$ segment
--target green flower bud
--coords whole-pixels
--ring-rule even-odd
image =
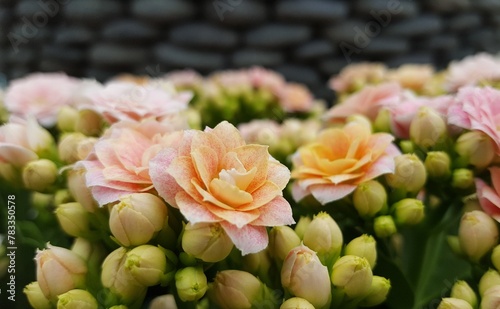
[[[377,258],[377,254],[376,241],[372,236],[365,234],[358,237],[349,242],[345,248],[344,253],[346,255],[352,255],[360,257],[366,258],[369,263],[372,270],[375,266]]]
[[[39,285],[39,283],[35,281],[29,284],[24,288],[23,292],[26,296],[30,305],[35,309],[52,309],[53,307],[49,299],[46,298]]]
[[[486,291],[492,287],[496,286],[500,286],[500,275],[497,271],[493,269],[490,269],[484,273],[479,282],[478,287],[479,293],[482,298],[485,293]]]
[[[411,122],[409,132],[411,140],[417,145],[423,148],[429,148],[434,146],[446,136],[447,132],[446,122],[440,114],[434,109],[425,106],[420,108],[415,117]]]
[[[386,238],[391,236],[397,232],[397,230],[396,225],[392,216],[380,216],[375,218],[374,223],[374,227],[375,235],[378,237],[382,238]]]
[[[324,212],[321,212],[315,215],[305,232],[303,242],[306,246],[318,253],[318,255],[322,261],[327,264],[328,260],[333,260],[340,255],[343,244],[343,235],[338,225],[330,215]]]
[[[484,133],[479,131],[471,131],[463,134],[458,138],[455,147],[455,149],[460,156],[466,158],[470,164],[476,167],[481,169],[489,166],[495,156],[495,147],[494,143],[491,138]]]
[[[201,267],[187,267],[177,271],[175,275],[175,283],[177,291],[179,298],[183,301],[196,301],[202,298],[205,294],[208,288],[207,279]]]
[[[427,152],[427,156],[424,162],[424,165],[429,176],[429,177],[434,178],[440,179],[447,178],[451,173],[450,167],[451,165],[451,161],[449,156],[446,152],[440,151]]]
[[[401,189],[405,190],[409,192],[418,192],[425,185],[427,176],[425,167],[423,163],[416,155],[412,154],[405,154],[395,157],[395,170],[394,174],[387,174],[385,177],[390,187],[397,189]]]
[[[458,233],[461,250],[471,261],[477,262],[498,243],[499,233],[496,223],[490,216],[483,212],[479,211],[473,211],[464,214],[461,219]]]
[[[492,252],[491,256],[491,260],[495,268],[499,271],[500,271],[500,245],[496,245],[498,246],[495,246]]]
[[[58,189],[53,196],[53,201],[54,205],[58,205],[68,203],[74,201],[70,194],[69,190],[65,189]]]
[[[312,220],[310,217],[306,216],[301,216],[296,225],[294,229],[296,234],[298,235],[301,240],[303,239],[305,232],[307,229]]]
[[[58,296],[57,309],[97,309],[98,305],[97,300],[88,291],[79,289],[74,289]]]
[[[359,215],[372,217],[381,210],[383,209],[387,202],[387,194],[384,187],[378,182],[374,180],[370,180],[359,185],[356,189],[353,194],[353,204]]]
[[[367,296],[358,304],[361,307],[371,307],[376,306],[383,303],[386,299],[389,293],[391,286],[390,280],[383,277],[377,276],[373,276],[372,283]]]
[[[474,183],[474,174],[471,170],[463,168],[459,168],[461,169],[455,169],[452,174],[452,186],[456,188],[465,189],[470,188]]]
[[[391,131],[391,117],[389,109],[383,108],[378,113],[374,121],[373,125],[376,132],[386,132],[390,133]]]
[[[415,152],[415,147],[414,143],[410,140],[402,140],[399,144],[402,153],[407,154],[411,154]]]
[[[48,189],[52,185],[54,184],[58,176],[58,172],[57,167],[55,163],[49,160],[45,159],[41,159],[27,163],[23,170],[22,176],[24,185],[27,189],[42,192]]]
[[[282,304],[279,309],[315,309],[315,308],[310,302],[303,298],[298,297],[294,297],[289,299],[282,303]]]
[[[272,228],[269,234],[269,246],[270,254],[280,262],[284,260],[290,251],[294,248],[300,245],[301,242],[299,237],[291,227],[285,226],[277,226]]]
[[[68,106],[63,106],[60,110],[57,117],[57,128],[62,132],[73,132],[75,128],[75,124],[78,118],[78,110],[72,107]]]
[[[75,237],[82,237],[88,234],[90,228],[90,224],[87,211],[82,205],[76,202],[71,202],[73,203],[68,203],[59,205],[55,211],[56,216],[59,222],[62,229],[69,235]]]
[[[80,110],[77,118],[75,124],[75,131],[82,133],[87,136],[99,136],[103,128],[103,120],[101,116],[97,112],[90,110]]]
[[[268,282],[264,279],[269,279],[269,271],[272,265],[272,262],[269,251],[269,245],[267,248],[259,252],[251,254],[248,254],[242,257],[243,265],[243,270],[251,273],[255,275],[265,282]]]
[[[213,283],[209,287],[208,293],[210,300],[220,307],[221,309],[244,308],[253,308],[252,306],[258,302],[265,287],[255,276],[247,272],[236,270],[223,270],[225,271],[218,272]]]
[[[438,309],[473,309],[473,307],[466,301],[461,299],[455,298],[443,298],[441,302],[438,307]]]
[[[185,252],[205,262],[217,262],[226,258],[229,254],[234,246],[234,244],[219,223],[199,223],[195,224],[189,223],[185,226],[182,238],[182,247]]]
[[[159,284],[163,276],[167,269],[167,261],[164,252],[158,247],[150,245],[141,245],[126,253],[125,267],[139,283],[145,286],[153,286]]]
[[[423,219],[425,215],[424,210],[425,212],[425,207],[421,201],[417,199],[407,198],[399,201],[392,206],[395,212],[395,219],[397,224],[406,225],[414,225],[420,223]]]
[[[331,281],[334,286],[344,292],[346,296],[352,299],[361,299],[368,296],[372,284],[373,274],[369,263],[366,258],[350,255],[346,255],[338,259],[333,266],[331,277]]]
[[[458,256],[463,256],[463,254],[462,249],[460,245],[460,241],[458,236],[447,236],[447,240],[446,238],[448,245],[449,245],[452,252]]]
[[[496,309],[500,307],[500,285],[498,285],[492,287],[484,292],[484,296],[483,294],[482,297],[480,308],[483,309]]]
[[[456,282],[453,286],[451,290],[450,297],[453,298],[461,299],[466,301],[474,308],[476,308],[478,304],[478,299],[476,294],[472,288],[467,284],[467,282],[461,280]]]

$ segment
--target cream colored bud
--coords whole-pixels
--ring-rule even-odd
[[[359,307],[373,307],[383,303],[386,299],[388,295],[391,288],[391,283],[389,279],[379,276],[373,276],[372,283],[367,296],[359,303]]]
[[[243,266],[243,270],[247,271],[259,277],[262,281],[269,277],[269,271],[273,263],[269,251],[269,247],[256,253],[246,255],[242,257]]]
[[[60,131],[65,132],[73,132],[75,129],[75,124],[78,118],[78,110],[72,107],[68,106],[63,106],[58,113],[57,122],[57,127]]]
[[[149,309],[178,309],[175,299],[174,295],[170,294],[166,294],[168,295],[163,295],[155,297],[151,302],[148,308]]]
[[[64,189],[59,189],[61,190],[57,190],[53,196],[53,201],[54,205],[58,205],[68,203],[74,201],[69,191],[70,190]]]
[[[483,212],[479,211],[473,211],[464,214],[461,219],[458,234],[461,248],[463,253],[472,261],[477,262],[498,243],[499,233],[496,223],[490,216]]]
[[[393,188],[406,190],[406,191],[415,193],[419,191],[425,185],[427,176],[426,170],[424,165],[422,161],[414,154],[405,154],[395,157],[395,170],[394,174],[387,174],[385,177],[389,185]]]
[[[110,229],[114,237],[124,246],[135,246],[147,243],[154,237],[156,233],[164,227],[167,217],[167,206],[160,198],[152,194],[146,193],[134,193],[120,198],[120,202],[112,207],[109,220]]]
[[[73,243],[71,247],[71,251],[75,253],[81,257],[85,261],[90,268],[93,265],[100,265],[107,253],[106,251],[100,242],[92,242],[84,238],[75,238]]]
[[[464,189],[471,188],[474,183],[474,172],[469,169],[463,168],[459,168],[461,169],[455,169],[452,174],[452,186],[457,188]]]
[[[449,177],[451,173],[451,161],[449,156],[446,152],[440,151],[431,151],[433,152],[428,152],[424,163],[428,176],[431,178],[441,179]]]
[[[74,163],[80,159],[78,155],[78,147],[79,143],[83,141],[87,138],[84,134],[80,133],[68,133],[63,135],[60,140],[58,144],[58,153],[59,157],[63,162],[68,163]]]
[[[79,160],[83,160],[87,158],[94,148],[94,146],[98,140],[97,138],[93,137],[86,137],[86,138],[78,143],[76,151],[76,155],[78,159]]]
[[[496,309],[500,307],[500,285],[496,285],[498,286],[494,286],[489,289],[485,291],[484,295],[482,297],[480,307],[482,309]]]
[[[68,235],[75,237],[83,237],[88,233],[90,228],[90,224],[89,220],[88,213],[84,207],[80,204],[76,202],[71,202],[73,203],[68,203],[59,205],[55,211],[56,216],[61,227]]]
[[[24,288],[23,292],[26,296],[31,307],[35,309],[52,309],[53,307],[49,299],[45,296],[40,287],[38,281],[37,283],[36,281],[29,284]]]
[[[37,266],[37,280],[43,293],[48,299],[55,300],[57,296],[75,288],[83,288],[85,285],[85,277],[87,273],[87,266],[84,260],[75,253],[65,248],[53,246],[49,244],[45,250],[38,251],[35,258]]]
[[[455,149],[460,156],[466,158],[470,164],[475,166],[478,168],[484,168],[489,166],[495,156],[495,146],[493,140],[488,136],[484,133],[480,131],[471,131],[463,134],[458,138],[455,147]]]
[[[383,207],[386,206],[387,200],[387,194],[384,187],[377,181],[371,180],[358,185],[356,189],[353,194],[353,204],[359,215],[364,216],[372,217],[377,213],[382,210]]]
[[[75,131],[82,133],[87,136],[99,136],[102,130],[103,126],[103,120],[101,116],[97,112],[90,110],[80,110],[77,118],[75,124]]]
[[[97,309],[98,305],[97,301],[92,294],[85,290],[78,289],[74,289],[58,296],[57,309]]]
[[[374,227],[375,235],[378,237],[382,238],[386,238],[391,236],[397,232],[397,230],[395,222],[392,216],[380,216],[375,218],[374,223]]]
[[[127,252],[125,263],[124,263],[126,270],[130,272],[137,282],[145,286],[153,286],[159,284],[163,276],[167,269],[167,260],[163,251],[158,247],[150,245],[141,245]]]
[[[461,299],[466,301],[474,308],[476,308],[478,304],[478,299],[476,294],[472,288],[471,288],[467,282],[461,280],[456,282],[453,286],[451,290],[450,297],[453,298]]]
[[[473,307],[466,301],[461,299],[455,298],[443,298],[441,302],[438,307],[438,309],[473,309]]]
[[[484,273],[479,282],[478,287],[479,294],[482,298],[483,296],[487,290],[495,286],[500,286],[500,275],[497,271],[493,269],[490,269]]]
[[[86,171],[82,168],[76,168],[68,172],[67,185],[70,192],[74,199],[78,202],[89,212],[94,212],[98,207],[97,203],[93,197],[91,192],[86,183],[85,175]]]
[[[244,308],[253,308],[252,306],[259,297],[262,292],[263,284],[253,275],[247,272],[236,270],[223,270],[225,271],[218,272],[213,283],[210,287],[208,293],[211,301],[218,305],[221,309]]]
[[[303,298],[298,297],[294,297],[289,299],[282,303],[282,304],[279,309],[315,309],[315,308],[310,302]]]
[[[327,212],[321,212],[315,215],[305,232],[303,242],[306,246],[317,252],[324,262],[331,257],[335,258],[339,256],[343,245],[343,235],[338,225],[332,217]]]
[[[447,132],[446,122],[440,114],[434,109],[427,107],[420,107],[420,108],[415,117],[411,122],[409,132],[411,140],[417,145],[423,148],[429,148],[434,146],[446,136]]]
[[[301,241],[299,237],[291,227],[285,226],[277,226],[272,228],[269,234],[269,246],[270,254],[279,261],[282,262],[286,257],[291,250],[296,247],[300,245]]]
[[[234,246],[233,242],[231,240],[219,223],[199,223],[195,224],[189,223],[185,226],[182,238],[182,247],[185,252],[205,262],[217,262],[226,258],[229,254]]]
[[[396,223],[403,225],[414,225],[420,223],[423,219],[425,215],[425,207],[421,201],[417,199],[407,198],[399,201],[392,206],[394,208],[395,216]]]
[[[498,271],[500,271],[500,245],[496,245],[498,246],[495,246],[492,252],[491,256],[491,260],[494,266],[497,270]]]
[[[303,239],[305,232],[307,229],[312,220],[310,217],[306,216],[301,216],[296,225],[294,229],[296,234],[298,235],[301,240]]]
[[[352,299],[360,299],[368,296],[372,284],[373,274],[368,261],[366,258],[350,255],[345,255],[336,261],[333,267],[331,275],[331,281],[334,286],[344,292],[346,296]]]
[[[373,236],[365,234],[350,241],[346,246],[344,250],[344,255],[352,255],[366,258],[369,263],[372,270],[375,266],[377,258],[377,254],[376,241]]]
[[[305,299],[311,303],[315,308],[321,308],[329,305],[331,298],[331,287],[328,268],[322,264],[315,251],[303,245],[293,248],[284,261],[281,271],[281,280],[282,286],[288,290],[291,294]]]
[[[348,116],[346,119],[346,123],[356,122],[366,127],[371,132],[373,131],[372,124],[370,120],[370,119],[363,115],[359,114],[355,114]]]
[[[45,159],[39,159],[41,160],[32,161],[26,164],[23,170],[22,174],[24,186],[28,189],[36,191],[42,192],[46,190],[56,182],[58,176],[58,172],[57,167],[55,163],[49,160]]]
[[[203,271],[201,267],[187,267],[177,271],[175,275],[175,283],[177,291],[179,298],[183,301],[196,301],[202,298],[205,294],[207,290],[208,286],[207,282],[207,278]]]

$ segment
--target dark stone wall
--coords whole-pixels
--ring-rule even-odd
[[[382,61],[393,67],[405,63],[430,63],[440,67],[446,66],[448,62],[482,50],[495,53],[500,49],[500,0],[261,0],[0,0],[0,70],[8,80],[35,71],[64,71],[77,77],[88,76],[103,80],[121,72],[126,72],[156,76],[173,69],[192,68],[206,74],[215,70],[261,65],[280,71],[287,79],[305,83],[320,97],[329,96],[326,80],[351,61]]]

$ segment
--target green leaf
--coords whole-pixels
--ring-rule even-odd
[[[384,255],[380,255],[377,260],[377,265],[375,269],[377,275],[390,279],[391,283],[391,288],[386,303],[387,307],[392,309],[411,308],[414,302],[414,293],[407,279],[397,264],[393,260],[388,258]]]

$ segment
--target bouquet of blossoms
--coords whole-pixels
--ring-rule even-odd
[[[11,82],[1,95],[0,162],[4,221],[8,221],[0,251],[0,277],[21,281],[20,262],[27,257],[24,273],[30,282],[22,291],[32,308],[116,308],[283,308],[497,308],[500,304],[500,89],[500,60],[483,53],[453,63],[441,73],[428,66],[408,65],[392,70],[381,64],[354,64],[330,79],[339,99],[329,110],[302,85],[287,82],[277,73],[261,68],[226,71],[203,77],[192,71],[178,71],[159,78],[120,76],[103,84],[58,73],[33,74]],[[13,243],[29,254],[16,257],[17,271],[12,265]]]

